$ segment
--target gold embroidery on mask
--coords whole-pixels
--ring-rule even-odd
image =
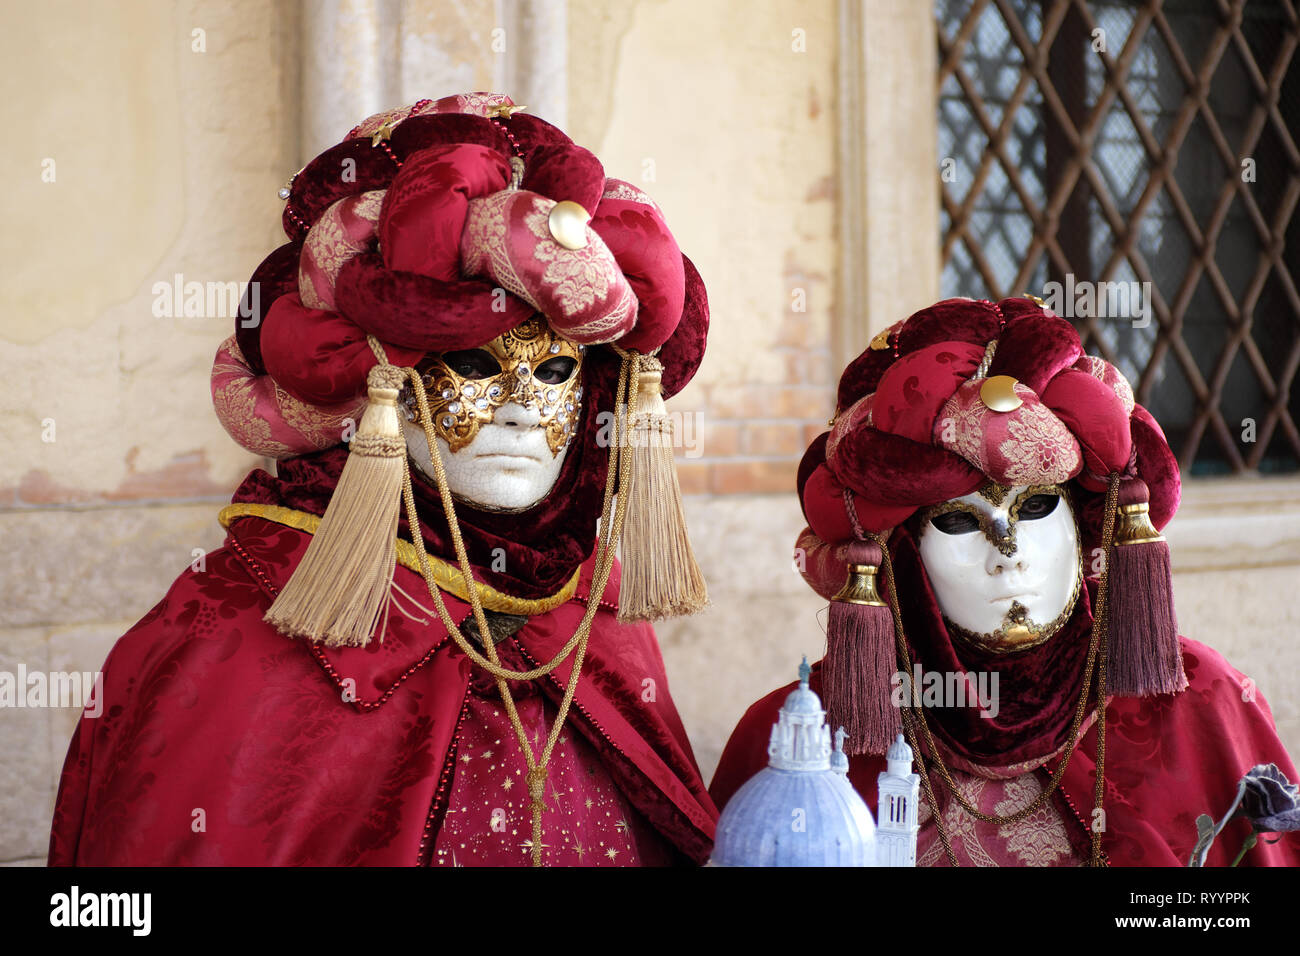
[[[978,489],[978,493],[996,507],[1001,505],[1006,496],[1011,490],[1010,486],[1003,485],[990,481]]]
[[[501,369],[493,375],[475,379],[461,376],[448,366],[441,355],[432,356],[421,368],[428,395],[435,433],[446,441],[452,454],[472,443],[482,425],[491,423],[498,409],[510,402],[539,410],[540,418],[536,427],[545,428],[549,447],[556,456],[571,442],[580,418],[582,397],[581,372],[585,348],[555,334],[540,313],[481,347],[496,360]],[[577,363],[567,380],[557,383],[545,383],[536,377],[537,367],[556,357],[569,357]],[[404,400],[414,420],[419,415],[412,396],[404,392]]]
[[[1003,555],[1010,557],[1015,553],[1014,528],[1009,524],[994,518],[970,503],[956,500],[951,500],[924,509],[920,515],[920,527],[924,528],[932,519],[948,513],[961,512],[971,515],[977,522],[982,533]],[[936,532],[945,534],[936,528]]]
[[[1054,494],[1069,503],[1070,499],[1064,486],[1059,484],[1028,485],[1016,498],[1009,509],[1009,517],[1007,521],[991,516],[970,503],[952,500],[928,507],[920,513],[920,527],[924,528],[932,519],[946,513],[961,512],[969,514],[976,519],[983,534],[1004,556],[1011,557],[1016,551],[1015,534],[1021,508],[1028,499],[1039,494]],[[990,482],[978,489],[979,494],[996,507],[1000,505],[1010,491],[1010,487]]]
[[[1013,527],[1019,520],[1019,514],[1023,504],[1035,495],[1044,494],[1052,494],[1069,503],[1070,499],[1065,486],[1061,484],[1039,484],[1027,486],[1016,498],[1009,510],[1009,522]]]
[[[1076,557],[1077,569],[1072,593],[1060,615],[1051,622],[1042,625],[1033,623],[1027,616],[1027,609],[1017,601],[1013,601],[1000,627],[992,633],[983,634],[970,631],[954,623],[945,614],[944,621],[952,635],[980,649],[997,654],[1007,654],[1030,649],[1044,643],[1057,633],[1071,617],[1080,594],[1083,578],[1080,545],[1076,537]]]

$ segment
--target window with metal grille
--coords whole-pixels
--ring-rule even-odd
[[[1118,366],[1164,429],[1186,474],[1289,472],[1300,469],[1300,290],[1300,61],[1300,17],[1294,0],[937,0],[943,294],[990,298],[1033,292],[1077,326],[1088,349]]]

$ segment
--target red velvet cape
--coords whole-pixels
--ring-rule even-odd
[[[103,715],[82,718],[71,743],[59,788],[49,850],[50,865],[426,865],[450,785],[472,665],[437,622],[424,626],[392,611],[385,638],[364,648],[325,648],[281,635],[261,618],[306,549],[310,536],[256,516],[234,521],[224,547],[206,556],[206,569],[182,573],[163,600],[118,641],[103,667]],[[618,567],[597,611],[569,722],[589,740],[626,798],[685,860],[703,862],[711,848],[716,816],[667,688],[663,663],[650,626],[617,623]],[[594,561],[584,562],[576,596],[554,610],[531,618],[515,638],[525,653],[539,663],[549,660],[571,636],[584,612]],[[537,684],[557,701],[570,674],[568,661]],[[421,576],[399,565],[395,580],[410,594],[427,596]],[[466,603],[444,594],[454,621],[470,614]],[[349,681],[355,682],[355,701],[344,700]],[[655,694],[643,694],[646,679],[654,680]]]
[[[1243,701],[1244,678],[1219,653],[1201,643],[1181,638],[1188,688],[1179,694],[1137,698],[1112,697],[1106,710],[1105,795],[1106,826],[1101,843],[1108,863],[1114,866],[1186,866],[1197,838],[1196,817],[1204,812],[1218,820],[1230,805],[1241,776],[1255,764],[1275,763],[1290,780],[1297,781],[1296,769],[1277,736],[1270,708],[1257,692],[1253,701]],[[796,685],[791,684],[766,696],[748,710],[730,737],[709,790],[718,807],[723,807],[741,785],[767,764],[767,744],[781,704]],[[1095,776],[1096,729],[1093,725],[1079,743],[1053,799],[1068,826],[1078,828],[1071,836],[1075,845],[1087,846]],[[1265,843],[1279,835],[1262,836],[1239,865],[1300,866],[1300,834],[1290,832],[1273,845]],[[875,815],[877,774],[886,768],[882,756],[851,756],[849,778]],[[1205,865],[1228,866],[1250,832],[1249,823],[1238,817],[1216,839]],[[1058,757],[1036,772],[1044,785],[1057,766]],[[815,666],[809,685],[820,694],[819,666]],[[932,774],[936,792],[944,786],[937,773]]]

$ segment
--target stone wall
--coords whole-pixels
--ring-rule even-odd
[[[240,283],[281,239],[277,190],[297,166],[297,3],[144,1],[140,2],[19,4],[7,9],[0,44],[4,68],[0,123],[13,132],[0,159],[6,192],[0,300],[7,304],[0,339],[0,360],[5,368],[0,429],[0,541],[0,670],[94,671],[118,636],[154,605],[198,550],[219,547],[224,536],[214,517],[244,474],[260,462],[231,441],[213,415],[208,383],[213,354],[234,326],[234,311],[189,318],[153,290],[156,282]],[[43,861],[58,775],[78,713],[74,710],[2,709],[0,717],[0,861]]]

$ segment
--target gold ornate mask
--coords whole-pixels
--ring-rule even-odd
[[[497,410],[510,402],[539,410],[540,418],[537,427],[545,428],[552,455],[558,455],[572,440],[580,417],[582,396],[581,369],[585,348],[556,335],[542,316],[536,315],[478,349],[435,355],[421,367],[436,435],[444,440],[453,454],[473,442],[481,426],[492,422]],[[419,415],[409,394],[404,398],[414,417]]]

